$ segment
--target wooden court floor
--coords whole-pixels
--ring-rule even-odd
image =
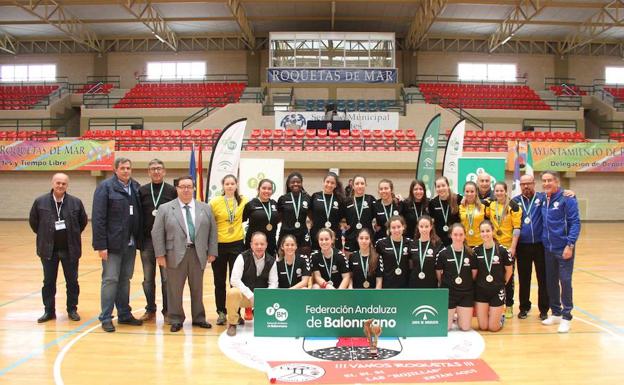
[[[41,300],[42,269],[34,249],[34,236],[25,221],[0,222],[0,368],[0,384],[66,384],[71,385],[128,384],[268,384],[266,375],[231,361],[221,353],[216,340],[225,327],[215,327],[211,330],[191,329],[188,320],[183,331],[173,334],[163,324],[162,318],[141,327],[119,326],[116,333],[103,333],[98,322],[101,265],[90,245],[90,225],[84,235],[84,254],[81,260],[79,281],[81,286],[79,309],[83,321],[71,322],[64,311],[65,296],[64,281],[59,272],[57,295],[57,320],[42,324],[35,323],[43,311]],[[578,244],[574,278],[575,317],[570,334],[558,335],[555,328],[540,326],[537,309],[533,309],[526,320],[512,319],[499,334],[483,333],[486,346],[482,357],[494,370],[504,384],[619,384],[624,376],[624,252],[624,223],[590,223],[583,225],[581,238]],[[141,316],[145,301],[141,285],[142,272],[138,256],[131,288],[132,305],[137,316]],[[211,271],[205,271],[205,303],[209,320],[214,324],[215,316]],[[531,299],[536,298],[535,282]]]

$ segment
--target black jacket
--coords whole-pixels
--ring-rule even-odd
[[[57,221],[56,203],[51,192],[38,197],[34,202],[29,214],[29,223],[32,230],[37,234],[36,238],[37,254],[40,258],[47,259],[51,259],[53,254],[55,229],[55,221]],[[87,224],[88,219],[82,201],[78,198],[66,193],[63,202],[63,210],[67,236],[68,256],[71,259],[77,259],[81,257],[81,234]]]
[[[139,184],[134,179],[129,181],[131,192],[130,197],[126,192],[117,177],[114,176],[105,180],[96,188],[93,199],[92,218],[93,239],[92,243],[94,250],[106,250],[113,253],[119,253],[126,249],[132,234],[134,238],[137,249],[141,247],[143,238],[142,215],[142,210],[139,197]],[[133,207],[133,216],[129,215],[131,203]]]

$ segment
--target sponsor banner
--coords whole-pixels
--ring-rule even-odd
[[[526,156],[532,157],[533,170],[538,171],[543,171],[548,170],[566,172],[624,172],[624,143],[583,143],[551,142],[531,142],[529,147],[531,152]],[[515,161],[517,154],[516,149],[517,141],[510,141],[508,144],[507,170],[514,170]]]
[[[499,379],[496,373],[481,359],[455,359],[451,360],[395,361],[380,361],[376,360],[360,361],[343,361],[335,362],[317,361],[269,362],[270,368],[268,375],[271,383],[285,384],[290,383],[335,384],[381,383],[413,383],[456,382],[495,381]]]
[[[360,69],[338,68],[269,68],[267,78],[269,83],[397,83],[397,69]]]
[[[470,181],[477,183],[478,175],[486,171],[491,177],[491,187],[494,188],[494,184],[498,181],[505,181],[505,158],[460,158],[459,161],[458,184],[458,190],[452,190],[462,194],[465,182]]]
[[[104,171],[113,170],[115,141],[77,140],[60,140],[58,141],[0,141],[0,171],[41,171],[100,170]]]
[[[463,154],[463,148],[465,129],[465,121],[463,118],[454,126],[448,139],[445,150],[442,174],[449,180],[451,190],[457,192],[461,186],[458,186],[458,160]]]
[[[258,183],[263,179],[270,179],[273,183],[273,193],[272,198],[276,200],[284,193],[284,159],[252,159],[244,158],[240,160],[240,167],[239,190],[241,194],[251,199],[257,196],[258,192]]]
[[[299,290],[277,289],[258,289],[254,292],[255,302],[254,335],[265,337],[351,337],[364,335],[363,329],[364,321],[374,318],[382,328],[382,337],[447,337],[447,319],[448,289],[443,289],[359,290]]]
[[[347,111],[346,117],[351,123],[351,129],[366,130],[397,130],[399,126],[399,116],[398,112],[371,112]],[[275,128],[288,128],[303,129],[307,128],[307,122],[313,120],[325,120],[325,113],[321,111],[316,112],[312,111],[288,112],[275,111]]]
[[[417,166],[416,179],[422,180],[426,187],[426,194],[431,199],[435,194],[435,178],[436,164],[438,149],[438,142],[441,117],[439,113],[431,119],[426,128],[421,139],[421,146],[420,146]]]
[[[207,203],[212,197],[222,194],[222,188],[221,182],[224,176],[231,174],[237,176],[238,172],[240,157],[247,119],[240,119],[227,126],[221,133],[212,151],[209,167],[209,174],[207,179],[206,198]]]

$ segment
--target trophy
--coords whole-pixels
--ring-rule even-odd
[[[369,319],[364,322],[364,333],[369,343],[369,349],[370,355],[376,357],[378,354],[377,346],[379,337],[382,331],[382,330],[378,323],[373,319]]]

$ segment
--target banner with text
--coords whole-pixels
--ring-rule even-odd
[[[543,171],[548,170],[566,172],[624,172],[624,143],[580,143],[558,142],[530,142],[530,152],[533,162],[533,169],[536,171]],[[516,149],[517,141],[510,141],[508,144],[507,170],[514,170],[515,158],[517,156]]]
[[[397,130],[399,126],[399,116],[398,112],[361,112],[357,111],[349,112],[348,110],[345,118],[351,122],[351,129],[364,130]],[[303,129],[307,128],[307,122],[313,120],[325,120],[325,113],[321,111],[311,111],[285,112],[275,111],[275,128],[288,128]]]
[[[364,321],[375,318],[382,329],[382,336],[395,337],[447,337],[447,315],[448,289],[354,290],[299,290],[277,289],[256,289],[254,293],[255,308],[254,319],[254,335],[266,337],[342,337],[363,336]]]
[[[75,140],[60,140],[58,141],[0,141],[0,171],[38,171],[101,170],[105,171],[113,169],[115,141]]]
[[[457,190],[452,190],[463,195],[463,190],[465,182],[470,181],[477,183],[478,175],[486,171],[491,177],[491,188],[493,189],[496,182],[500,181],[505,182],[505,158],[485,158],[463,157],[459,159],[458,183]]]
[[[239,192],[250,200],[258,195],[258,183],[263,179],[270,179],[273,183],[273,193],[272,198],[276,200],[284,193],[284,159],[254,159],[244,158],[240,160],[239,177]]]
[[[365,69],[343,68],[269,68],[267,78],[269,83],[397,83],[397,69]]]

